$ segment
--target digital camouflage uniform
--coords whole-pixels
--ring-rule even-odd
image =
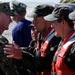
[[[13,59],[8,59],[4,53],[3,47],[4,48],[6,44],[9,44],[8,40],[4,37],[5,36],[0,35],[0,75],[19,75],[17,69],[16,71],[16,66],[13,65],[12,60]]]
[[[29,73],[29,70],[27,70],[26,66],[24,66],[23,62],[22,64],[23,61],[22,60],[12,59],[8,59],[4,53],[3,47],[4,48],[6,44],[9,44],[8,40],[4,37],[5,36],[0,35],[0,75],[29,75],[28,71]],[[30,75],[31,75],[31,74],[30,73]]]

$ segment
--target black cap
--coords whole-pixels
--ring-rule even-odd
[[[51,5],[41,4],[43,5],[37,5],[39,6],[35,7],[34,11],[28,15],[28,17],[32,17],[33,18],[38,17],[45,16],[49,14],[51,14],[54,9],[55,8]]]
[[[48,21],[54,21],[59,19],[63,17],[63,16],[66,17],[70,14],[68,13],[70,13],[74,10],[71,6],[67,5],[61,5],[57,7],[56,7],[52,13],[53,14],[50,14],[44,17],[45,20]]]

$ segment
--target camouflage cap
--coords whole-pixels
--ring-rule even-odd
[[[0,3],[0,12],[2,12],[11,16],[16,16],[16,12],[15,14],[12,10],[10,10],[9,2],[4,2],[6,3]]]
[[[31,12],[28,16],[28,17],[33,18],[39,17],[43,17],[49,14],[51,14],[54,9],[55,8],[51,5],[46,4],[43,4],[36,6],[33,11],[34,12]]]
[[[11,8],[13,11],[22,12],[26,11],[26,9],[27,5],[23,3],[15,1],[14,0],[11,4]]]
[[[67,17],[67,19],[69,19],[68,16],[74,9],[70,6],[68,5],[61,5],[57,7],[53,10],[52,14],[50,14],[44,17],[45,20],[48,21],[55,21],[59,19],[62,19],[63,17]]]

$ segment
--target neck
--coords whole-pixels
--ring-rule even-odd
[[[46,26],[43,32],[42,31],[42,36],[44,36],[50,28],[50,26],[47,27]]]
[[[44,38],[53,30],[51,29],[53,28],[49,27],[43,36]]]
[[[15,21],[18,22],[22,20],[26,18],[23,16],[19,16],[17,20]]]
[[[63,39],[65,39],[70,33],[71,32],[75,29],[73,28],[67,30],[63,33],[62,38]]]

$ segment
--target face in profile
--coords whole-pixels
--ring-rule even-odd
[[[8,15],[4,13],[0,13],[0,27],[5,30],[8,30],[9,25],[12,21],[9,15]]]
[[[37,40],[37,37],[38,33],[36,27],[31,27],[31,35],[33,40]]]
[[[33,23],[35,26],[38,32],[43,33],[46,28],[46,26],[45,21],[43,17],[36,17],[38,18],[34,18]]]
[[[60,23],[57,21],[53,21],[52,24],[53,29],[54,27],[55,32],[55,36],[60,37],[61,37],[61,36],[63,32],[63,31],[62,27],[63,29],[62,25],[63,27],[62,23]]]

